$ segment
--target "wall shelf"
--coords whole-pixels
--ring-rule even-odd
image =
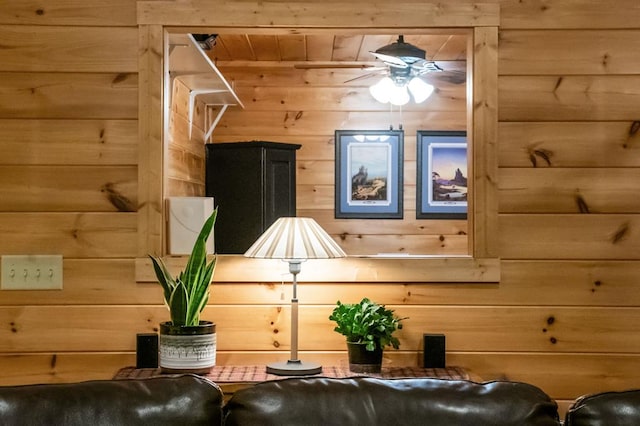
[[[188,114],[189,124],[189,137],[190,139],[193,121],[193,113],[197,99],[204,103],[205,107],[220,107],[216,117],[207,126],[204,141],[209,138],[224,113],[229,106],[244,106],[234,91],[232,87],[227,81],[191,34],[169,34],[168,53],[168,68],[171,84],[177,79],[190,89]]]

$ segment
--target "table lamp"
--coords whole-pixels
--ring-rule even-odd
[[[335,241],[311,218],[287,217],[282,217],[270,226],[244,254],[244,257],[268,259],[281,259],[289,262],[289,271],[292,275],[293,290],[291,302],[291,352],[289,361],[275,363],[267,365],[266,371],[271,374],[297,376],[318,374],[323,370],[320,364],[305,362],[298,359],[298,316],[297,275],[301,270],[301,263],[307,259],[324,259],[346,257],[345,253]]]

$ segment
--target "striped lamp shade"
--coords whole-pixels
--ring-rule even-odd
[[[324,259],[346,257],[345,253],[337,243],[311,218],[291,217],[282,217],[269,227],[245,253],[244,257],[271,259],[294,259],[298,260],[309,259]]]

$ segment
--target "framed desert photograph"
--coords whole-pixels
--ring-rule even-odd
[[[420,219],[467,219],[467,192],[468,172],[466,131],[417,131],[417,138],[416,217]]]
[[[374,218],[401,219],[403,215],[403,149],[404,135],[402,130],[336,130],[335,135],[335,218]]]

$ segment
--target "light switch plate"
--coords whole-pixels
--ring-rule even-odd
[[[1,273],[0,288],[3,290],[61,290],[63,286],[63,255],[3,255],[1,262]]]

